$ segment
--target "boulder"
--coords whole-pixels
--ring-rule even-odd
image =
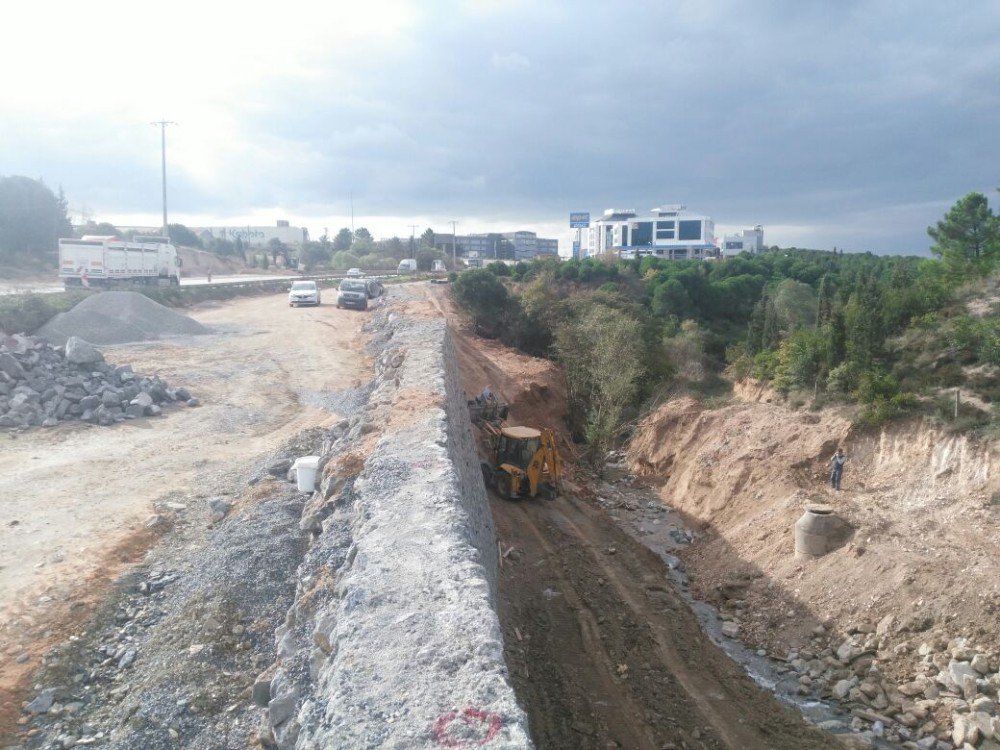
[[[839,700],[845,699],[850,693],[852,686],[851,680],[844,680],[837,681],[832,690],[833,696]]]
[[[975,671],[982,675],[986,675],[990,671],[988,658],[983,653],[978,653],[971,660],[970,665]]]
[[[47,713],[51,708],[55,701],[55,695],[57,691],[53,688],[48,688],[41,691],[37,697],[25,706],[25,711],[31,713]]]
[[[142,406],[144,408],[154,405],[154,400],[150,394],[146,392],[140,392],[131,402],[132,405]]]
[[[26,374],[19,362],[10,354],[3,352],[0,356],[0,371],[5,372],[12,380],[20,380],[26,378]]]
[[[723,635],[729,638],[738,638],[740,630],[738,622],[728,621],[722,624],[721,631]]]
[[[67,341],[65,347],[65,357],[67,361],[80,365],[102,363],[104,359],[103,355],[94,347],[82,339],[72,335]]]

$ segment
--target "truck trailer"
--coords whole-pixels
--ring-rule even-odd
[[[89,235],[79,239],[69,238],[59,239],[59,275],[66,287],[93,286],[108,287],[129,284],[150,284],[179,285],[181,262],[175,248],[166,237],[138,236],[129,241],[112,236],[97,236]]]

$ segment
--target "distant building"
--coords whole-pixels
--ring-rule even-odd
[[[309,240],[309,234],[306,228],[290,226],[288,221],[280,220],[273,226],[233,226],[203,227],[191,228],[207,247],[213,240],[227,240],[233,242],[238,238],[242,240],[244,246],[254,248],[265,248],[273,239],[277,239],[287,246],[301,246]]]
[[[763,229],[761,225],[757,225],[752,228],[725,235],[722,243],[721,250],[724,256],[736,255],[742,252],[759,253],[764,249],[763,234]]]
[[[634,209],[608,209],[584,231],[584,255],[597,255],[614,252],[624,258],[647,256],[676,260],[713,258],[720,256],[714,235],[714,223],[711,218],[687,212],[684,206],[665,206],[652,209],[649,216],[640,217]]]
[[[482,261],[501,260],[528,260],[540,256],[558,256],[558,239],[538,238],[535,232],[525,231],[460,235],[441,233],[434,233],[434,247],[449,254],[453,253],[453,245],[457,247],[457,256],[478,258]]]

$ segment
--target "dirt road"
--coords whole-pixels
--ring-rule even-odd
[[[504,551],[510,550],[501,573],[501,613],[508,661],[518,694],[531,719],[532,734],[539,748],[627,748],[659,750],[664,747],[800,750],[838,747],[833,739],[807,727],[793,711],[753,684],[741,669],[706,639],[689,609],[671,588],[663,562],[653,553],[630,538],[597,507],[568,494],[554,501],[493,501],[493,514]]]
[[[335,406],[324,393],[358,385],[366,367],[357,336],[366,316],[328,306],[289,310],[284,294],[205,306],[191,316],[212,329],[214,334],[102,349],[110,362],[131,364],[137,373],[158,373],[173,385],[186,387],[203,402],[200,408],[171,407],[162,418],[128,422],[109,428],[71,424],[0,439],[0,689],[11,686],[37,663],[36,657],[55,635],[70,633],[85,606],[128,559],[136,559],[155,538],[142,524],[159,502],[204,503],[212,496],[227,493],[226,477],[304,428],[326,424],[338,419]]]

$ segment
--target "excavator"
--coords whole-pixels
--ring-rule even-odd
[[[526,497],[534,498],[540,494],[552,498],[559,494],[561,487],[562,461],[556,446],[554,432],[550,429],[507,425],[504,421],[509,410],[506,405],[490,396],[469,402],[470,412],[473,421],[483,432],[487,440],[489,461],[481,464],[486,485],[494,489],[500,497],[507,499]]]

